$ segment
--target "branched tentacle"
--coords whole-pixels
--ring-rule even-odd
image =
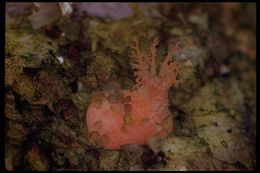
[[[171,50],[167,52],[167,54],[163,63],[161,66],[160,75],[162,75],[162,74],[169,64],[172,59],[171,59],[175,52],[181,48],[182,46],[181,42],[177,41],[179,42],[176,42]]]
[[[160,71],[158,76],[156,74],[156,64],[155,60],[156,56],[156,46],[157,46],[159,42],[157,38],[155,38],[151,46],[149,55],[146,55],[141,52],[139,47],[139,43],[137,38],[134,38],[133,45],[129,46],[132,48],[131,54],[134,59],[134,61],[135,62],[131,63],[132,67],[136,70],[134,74],[136,78],[136,84],[134,88],[137,88],[146,83],[154,77],[158,77],[161,81],[167,87],[171,86],[172,85],[179,86],[177,85],[181,82],[175,78],[177,77],[177,76],[180,70],[180,62],[176,62],[172,60],[172,57],[176,51],[182,47],[182,45],[180,42],[176,42],[171,50],[167,52],[167,54],[164,61],[161,66]]]
[[[151,47],[151,73],[152,75],[156,75],[156,65],[155,61],[156,55],[156,46],[157,46],[159,42],[157,38],[155,38]]]
[[[148,80],[149,74],[149,66],[150,62],[149,60],[149,56],[145,55],[140,51],[138,39],[134,38],[133,45],[130,46],[132,49],[131,53],[133,58],[136,60],[132,63],[131,62],[132,67],[137,71],[135,71],[136,81],[137,84],[136,84],[135,88],[138,87],[146,81]]]

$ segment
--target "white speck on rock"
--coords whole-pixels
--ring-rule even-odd
[[[64,60],[65,59],[61,56],[57,56],[56,58],[58,59],[61,64],[63,64]]]

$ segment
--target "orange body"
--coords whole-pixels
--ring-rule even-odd
[[[87,111],[86,118],[89,134],[89,139],[94,145],[101,146],[108,149],[120,149],[123,145],[130,144],[147,144],[149,138],[158,135],[164,137],[168,135],[172,130],[173,125],[171,113],[168,109],[168,91],[171,86],[178,83],[176,77],[179,70],[179,64],[172,61],[171,57],[174,52],[179,47],[178,43],[171,52],[168,53],[161,67],[159,74],[156,73],[155,66],[156,46],[158,42],[155,38],[155,40],[151,47],[151,56],[147,57],[140,53],[138,42],[135,40],[133,47],[133,55],[136,59],[136,63],[132,65],[136,68],[137,84],[131,91],[121,90],[114,91],[113,93],[107,93],[105,92],[96,96],[90,104]]]

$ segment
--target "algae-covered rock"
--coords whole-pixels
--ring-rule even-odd
[[[88,93],[86,92],[85,92],[81,91],[83,92],[78,92],[72,95],[72,100],[79,110],[84,111],[86,110],[86,106],[89,100],[89,96],[90,97]]]
[[[198,136],[206,140],[213,154],[213,157],[225,162],[234,163],[238,161],[245,165],[248,168],[252,168],[252,164],[251,157],[252,152],[248,144],[246,137],[241,134],[235,121],[227,115],[223,113],[212,113],[211,115],[194,117],[194,119],[197,129]]]
[[[37,68],[41,66],[48,58],[52,57],[52,54],[56,52],[57,48],[56,43],[47,37],[41,32],[33,30],[28,23],[25,17],[18,17],[19,21],[17,24],[12,17],[6,17],[6,29],[9,29],[5,36],[6,40],[5,44],[6,56],[5,62],[6,66],[5,72],[5,83],[8,85],[13,85],[14,90],[30,102],[34,102],[35,92],[35,84],[33,80],[24,75],[24,67]]]
[[[31,102],[35,101],[35,87],[36,87],[33,81],[28,76],[24,75],[23,71],[22,60],[20,59],[16,60],[12,58],[9,58],[5,60],[6,67],[5,72],[5,84],[13,87],[14,91],[15,91],[28,101]]]
[[[112,58],[100,53],[98,54],[97,55],[95,59],[96,63],[100,65],[103,69],[104,68],[105,71],[109,73],[113,72],[113,71],[115,67],[115,63],[113,59]]]
[[[19,81],[16,81],[18,82],[13,84],[14,90],[22,96],[27,100],[30,102],[36,101],[35,100],[35,85],[32,80],[31,80],[24,76],[20,76]]]
[[[87,28],[85,35],[91,39],[92,43],[92,50],[95,51],[99,49],[99,45],[102,45],[103,47],[111,49],[114,52],[121,54],[125,51],[129,44],[132,40],[133,35],[137,36],[138,37],[142,37],[147,39],[151,39],[155,36],[156,32],[160,25],[160,20],[147,18],[145,17],[141,17],[139,18],[133,18],[126,20],[122,20],[111,23],[102,23],[98,21],[92,20],[88,22],[90,23],[86,26]],[[148,32],[147,33],[147,28],[149,28]]]
[[[99,165],[102,171],[103,170],[107,170],[111,171],[116,169],[116,167],[119,157],[119,151],[112,151],[114,150],[108,151],[109,150],[105,151],[104,151],[100,153],[100,156],[99,161],[100,161]]]
[[[118,71],[118,67],[117,67],[115,59],[106,54],[100,53],[99,53],[93,58],[95,58],[89,65],[86,70],[87,75],[82,77],[79,81],[83,83],[81,84],[85,86],[85,91],[91,91],[88,89],[94,89],[101,85],[103,85],[107,83],[112,80],[116,79]]]
[[[85,166],[83,166],[87,169],[85,170],[92,170],[90,171],[94,170],[92,171],[98,170],[98,152],[94,150],[87,150],[84,158],[85,164]]]
[[[10,92],[6,91],[5,98],[5,117],[12,120],[17,121],[22,121],[23,119],[22,115],[18,112],[19,111],[15,109],[16,104],[15,101],[15,96]]]
[[[51,109],[52,107],[52,103],[56,103],[58,99],[63,98],[70,93],[70,91],[66,85],[64,85],[63,81],[60,79],[58,75],[52,72],[41,71],[35,78],[37,82],[36,85],[36,87],[37,91],[41,93],[40,98],[39,96],[38,101],[44,103],[48,103],[48,105]]]
[[[219,110],[219,106],[216,106],[221,103],[217,95],[217,91],[221,90],[220,86],[213,83],[210,83],[199,90],[192,99],[188,103],[183,106],[183,110],[190,115],[193,119],[195,123],[196,129],[198,136],[206,141],[209,145],[209,147],[213,155],[213,157],[230,164],[234,164],[238,161],[243,164],[249,169],[253,168],[253,163],[251,159],[249,159],[253,157],[253,149],[246,136],[242,133],[241,128],[237,120],[232,117],[229,113],[223,110]],[[242,116],[242,114],[237,113],[238,116]]]
[[[196,66],[194,66],[190,60],[187,60],[183,65],[179,77],[182,81],[177,89],[175,88],[171,89],[169,93],[169,99],[174,105],[179,106],[181,105],[190,99],[194,93],[193,91],[200,87],[201,83],[201,79],[198,79],[196,75],[197,75],[198,71],[196,68]]]
[[[7,129],[6,134],[8,138],[10,143],[14,144],[18,144],[19,145],[23,141],[25,137],[28,133],[29,129],[28,128],[24,126],[24,124],[14,121],[8,121],[7,124]]]
[[[23,30],[19,32],[15,30],[10,30],[10,31],[6,33],[6,43],[5,47],[6,53],[11,58],[18,62],[13,64],[14,66],[29,67],[39,67],[43,61],[50,57],[52,51],[52,53],[56,52],[57,48],[57,45],[51,40],[40,32],[31,32],[27,30]]]
[[[213,96],[216,91],[215,92],[214,84],[210,84],[197,91],[199,92],[194,93],[195,95],[187,104],[183,105],[183,109],[187,114],[192,113],[192,116],[206,115],[217,111],[216,102],[217,104],[217,98]]]
[[[30,167],[31,170],[40,171],[44,171],[48,170],[49,164],[48,166],[48,161],[44,155],[44,153],[40,150],[38,146],[34,144],[34,146],[33,144],[31,150],[28,151],[27,157]]]
[[[8,171],[12,171],[17,169],[16,168],[22,163],[20,162],[21,156],[21,148],[19,148],[15,145],[11,145],[9,144],[5,146],[5,167]]]
[[[15,81],[19,80],[20,75],[22,72],[23,68],[21,66],[13,65],[18,62],[12,59],[9,58],[5,60],[5,84],[8,85],[12,85]]]
[[[206,13],[201,12],[197,12],[197,14],[194,14],[190,15],[188,19],[189,21],[190,22],[198,26],[198,28],[202,29],[203,30],[209,29],[208,28],[208,14]]]
[[[199,138],[195,137],[185,137],[171,136],[173,137],[168,137],[164,142],[162,147],[162,151],[164,151],[166,155],[166,157],[170,157],[167,161],[166,167],[161,170],[212,170],[213,168],[211,153],[210,152],[208,146],[204,141]]]
[[[189,34],[181,37],[176,37],[176,36],[168,40],[168,49],[170,49],[174,42],[179,41],[183,44],[183,48],[177,51],[176,50],[175,58],[178,59],[191,61],[191,63],[194,67],[199,66],[201,67],[199,68],[205,68],[204,65],[205,60],[208,58],[208,53],[206,48],[202,46],[202,41],[193,35]]]
[[[80,34],[81,26],[79,22],[64,22],[60,24],[59,27],[64,32],[65,36],[65,37],[69,39],[69,41],[75,41],[79,39],[80,38]]]

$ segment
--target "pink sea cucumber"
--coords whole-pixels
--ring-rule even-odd
[[[161,65],[159,73],[156,72],[156,65],[155,61],[156,55],[156,47],[159,43],[156,37],[151,46],[149,55],[144,54],[140,51],[138,39],[134,39],[133,45],[131,45],[132,51],[132,56],[136,61],[130,65],[135,69],[136,81],[136,85],[130,90],[124,90],[120,89],[112,93],[106,92],[98,94],[93,98],[87,110],[86,116],[86,120],[89,133],[89,140],[92,144],[109,149],[120,149],[123,145],[130,144],[147,144],[149,138],[158,135],[165,138],[173,129],[173,123],[172,116],[168,108],[168,91],[171,86],[177,86],[180,82],[176,78],[180,70],[180,63],[173,61],[172,57],[176,50],[180,48],[180,44],[178,41],[167,54],[164,61]]]

